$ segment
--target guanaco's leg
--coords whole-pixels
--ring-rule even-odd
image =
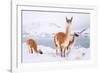
[[[63,56],[63,52],[62,47],[60,48],[61,58]]]
[[[58,48],[56,48],[56,55],[58,55]]]
[[[64,52],[64,58],[66,55],[66,51],[67,49],[65,47]]]
[[[33,49],[31,47],[31,52],[33,55]]]

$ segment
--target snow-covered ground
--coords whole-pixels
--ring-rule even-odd
[[[30,54],[28,48],[28,47],[25,42],[24,44],[23,42],[23,49],[22,47],[23,52],[22,50],[23,54],[22,53],[23,58],[22,56],[23,59],[22,59],[24,63],[40,62],[48,62],[63,61],[67,61],[82,60],[88,60],[90,55],[90,48],[81,48],[83,47],[79,48],[74,47],[70,50],[72,51],[68,54],[70,55],[66,55],[66,57],[61,57],[59,53],[59,55],[56,55],[56,50],[47,46],[39,45],[38,44],[38,48],[40,48],[43,52],[43,54],[38,54],[40,53],[36,54],[38,53]]]

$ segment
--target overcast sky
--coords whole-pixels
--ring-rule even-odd
[[[53,26],[54,27],[59,27],[63,29],[61,30],[65,30],[65,26],[68,25],[66,23],[66,19],[64,19],[68,16],[73,16],[72,25],[72,29],[75,31],[80,31],[85,28],[88,27],[90,27],[90,14],[85,14],[81,13],[77,14],[79,13],[64,13],[50,12],[41,12],[27,11],[23,11],[23,22],[22,26],[23,24],[23,29],[28,30],[30,29],[31,31],[31,29],[35,31],[37,31],[37,29],[42,29],[39,31],[44,30],[45,32],[46,28],[50,30],[51,28],[51,30],[55,30],[55,28],[52,28],[52,23],[53,24],[56,24],[58,26]]]

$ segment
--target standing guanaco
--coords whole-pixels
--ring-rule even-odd
[[[68,43],[67,49],[66,48],[64,52],[67,50],[67,54],[69,54],[70,51],[74,43],[75,39],[75,38],[79,36],[78,34],[74,32],[74,34],[73,34],[71,39],[70,37],[69,45]]]
[[[71,42],[71,35],[70,37],[71,31],[72,21],[73,17],[69,18],[66,17],[67,27],[66,26],[66,31],[64,32],[59,32],[55,34],[54,39],[55,44],[57,48],[56,49],[56,54],[58,54],[58,50],[60,50],[61,57],[62,56],[66,57],[65,56],[65,53],[66,49],[67,49],[72,45],[68,43]]]

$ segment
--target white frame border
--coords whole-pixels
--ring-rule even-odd
[[[21,45],[20,40],[21,42],[21,39],[17,37],[19,37],[21,36],[21,29],[18,28],[21,28],[20,23],[21,18],[20,17],[21,17],[20,14],[20,10],[24,8],[26,9],[30,9],[36,7],[37,10],[37,6],[39,9],[39,11],[42,7],[44,10],[48,9],[47,10],[50,8],[45,8],[47,6],[41,5],[34,5],[34,6],[32,5],[16,5],[14,9],[12,8],[13,9],[12,12],[12,22],[10,23],[14,24],[12,26],[12,51],[11,49],[12,53],[12,61],[11,66],[12,72],[18,72],[16,73],[23,71],[21,72],[26,71],[38,71],[39,68],[39,71],[50,70],[58,69],[62,69],[77,68],[81,68],[94,67],[96,66],[96,62],[97,58],[96,57],[96,53],[97,51],[92,49],[92,59],[89,61],[84,61],[83,63],[81,60],[79,65],[79,61],[74,61],[72,64],[67,62],[61,62],[63,64],[60,64],[60,62],[43,63],[38,63],[31,65],[33,64],[28,65],[30,64],[23,64],[22,66],[21,62],[20,58],[19,60],[21,53],[17,54],[19,53],[15,53],[17,52],[15,51],[20,52],[19,50],[16,50],[16,48],[20,48]],[[91,32],[92,34],[90,35],[94,37],[91,37],[92,41],[91,39],[92,48],[95,47],[97,48],[96,45],[97,44],[93,42],[96,42],[96,34],[97,36],[96,32],[96,28],[93,28],[97,25],[95,24],[96,22],[96,8],[94,7],[87,7],[85,6],[85,10],[86,8],[85,12],[87,12],[91,13]],[[81,9],[79,8],[77,8],[81,6],[72,6],[74,5],[70,6],[64,6],[65,9],[61,9],[64,7],[61,5],[59,5],[58,9],[60,6],[61,10],[66,10],[68,8],[72,7],[72,11],[73,9],[77,11],[84,12],[84,8],[84,7],[80,8],[82,9],[83,9],[83,11],[78,10],[76,9]],[[49,7],[53,8],[57,8],[55,6],[51,4],[51,6],[49,3]],[[65,64],[65,63],[67,63],[67,68]],[[15,40],[18,39],[19,41]],[[18,14],[19,17],[17,17]],[[27,7],[22,7],[25,6]],[[41,7],[38,6],[43,6]],[[20,46],[16,46],[19,45],[20,45]],[[18,7],[20,6],[20,8]],[[49,68],[48,66],[49,64]],[[70,9],[69,10],[70,12]],[[18,36],[17,35],[18,33]],[[33,70],[34,69],[36,70]]]

